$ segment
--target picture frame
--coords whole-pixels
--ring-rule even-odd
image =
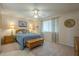
[[[22,20],[19,20],[18,23],[19,27],[27,27],[27,22]]]

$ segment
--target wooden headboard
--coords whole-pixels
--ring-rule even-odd
[[[27,30],[25,29],[19,29],[15,31],[17,32],[15,33],[21,32],[19,31],[23,32],[27,32]]]
[[[19,29],[15,31],[17,32],[15,33],[19,33],[18,32],[23,30]]]

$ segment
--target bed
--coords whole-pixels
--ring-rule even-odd
[[[42,34],[38,34],[30,32],[26,32],[25,30],[20,30],[16,31],[16,41],[19,43],[20,49],[24,49],[25,47],[25,45],[26,41],[35,39],[39,38],[43,38],[43,35]]]

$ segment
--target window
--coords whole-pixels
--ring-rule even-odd
[[[53,28],[52,30],[53,26],[52,28],[52,20],[47,20],[49,21],[43,21],[43,25],[42,32],[52,32]]]

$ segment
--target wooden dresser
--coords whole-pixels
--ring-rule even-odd
[[[2,42],[2,44],[6,44],[15,42],[15,36],[4,36]]]
[[[79,37],[75,37],[74,44],[74,51],[76,56],[79,56]]]

